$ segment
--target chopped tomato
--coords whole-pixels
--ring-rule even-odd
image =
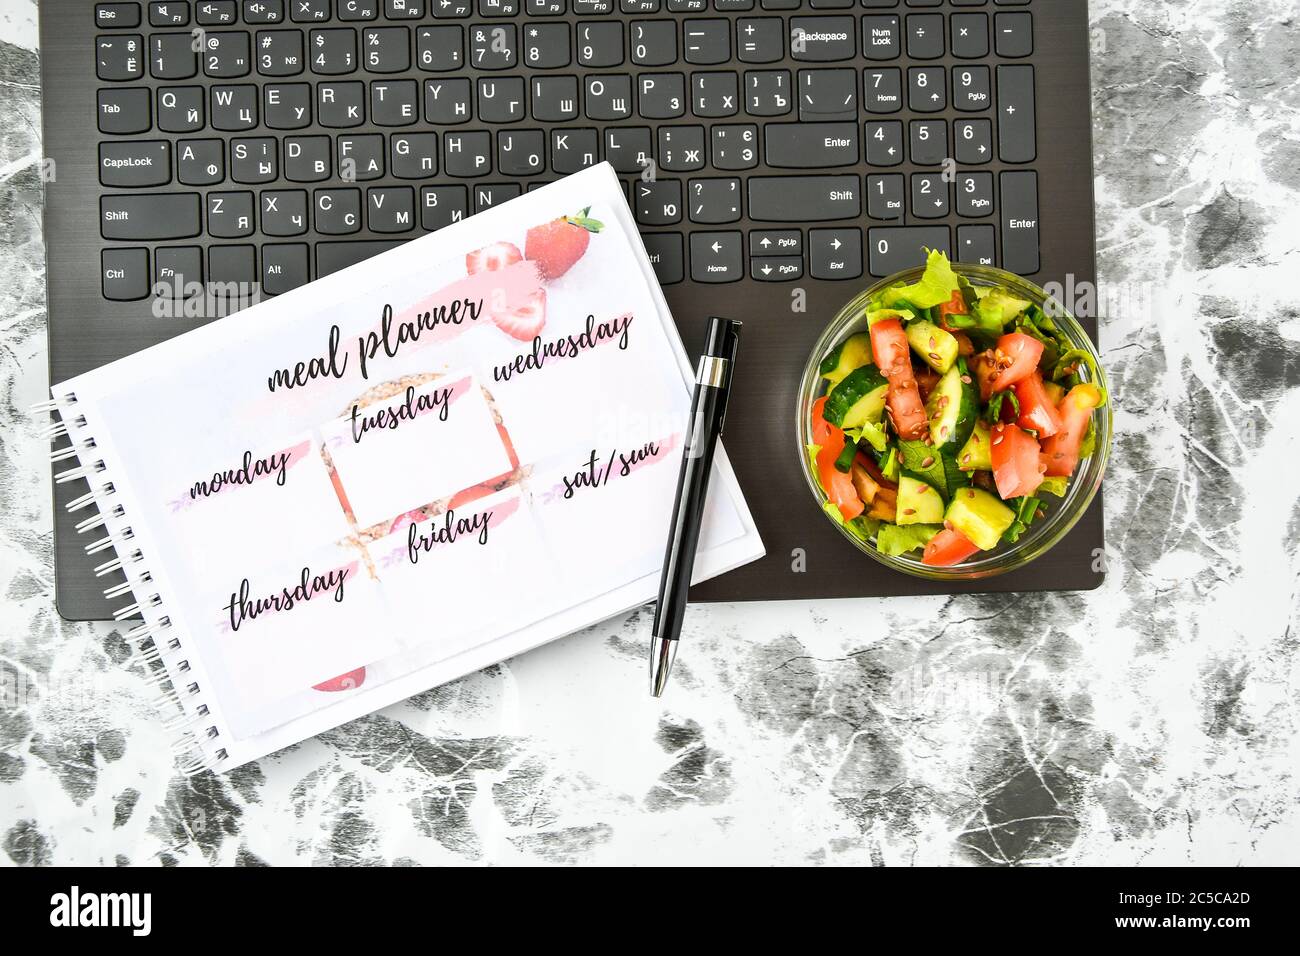
[[[992,350],[988,350],[974,356],[968,365],[979,387],[982,401],[987,402],[993,393],[993,383],[998,374]]]
[[[834,426],[824,420],[823,414],[825,405],[827,401],[827,396],[822,396],[815,401],[810,408],[813,444],[824,445]]]
[[[1044,348],[1043,344],[1031,336],[1021,333],[1011,333],[1000,337],[993,355],[998,372],[992,383],[992,392],[1006,389],[1025,378],[1036,369]]]
[[[1015,424],[997,424],[992,429],[990,450],[995,482],[998,494],[1004,500],[1032,494],[1042,482],[1043,473],[1039,458],[1040,448],[1037,441]]]
[[[889,489],[897,490],[897,483],[886,479],[876,462],[868,455],[860,452],[855,459],[855,464],[859,465],[865,469],[878,486]]]
[[[932,538],[925,548],[922,559],[923,564],[936,567],[949,567],[960,563],[981,550],[962,534],[954,529],[945,528]]]
[[[919,439],[928,434],[929,426],[919,388],[911,365],[910,348],[901,323],[898,319],[888,319],[876,323],[871,329],[871,340],[874,358],[881,372],[889,382],[887,407],[896,432],[904,439]]]
[[[866,508],[858,495],[850,474],[835,468],[835,462],[845,447],[845,436],[842,430],[833,426],[827,426],[832,430],[817,454],[816,461],[820,480],[830,502],[836,505],[845,520],[851,520],[862,514]]]
[[[1060,427],[1056,433],[1042,444],[1043,459],[1047,476],[1070,476],[1078,465],[1080,444],[1087,430],[1092,410],[1100,405],[1102,396],[1100,390],[1090,383],[1082,383],[1073,387],[1062,400],[1059,407]]]
[[[968,357],[974,354],[974,346],[969,336],[963,332],[955,330],[952,334],[959,344],[959,356]]]
[[[948,331],[954,331],[947,321],[947,315],[963,315],[968,314],[969,310],[966,304],[964,296],[961,290],[957,288],[949,301],[941,304],[937,307],[938,317],[938,325]]]
[[[1056,435],[1061,426],[1061,418],[1055,405],[1051,400],[1045,388],[1041,374],[1035,369],[1030,375],[1015,384],[1014,389],[1019,405],[1019,413],[1018,424],[1023,428],[1035,430],[1040,440]]]
[[[923,402],[928,400],[929,394],[938,383],[940,379],[939,374],[927,366],[914,373],[917,381],[919,391]]]

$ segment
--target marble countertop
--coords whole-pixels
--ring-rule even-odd
[[[1290,479],[1300,417],[1300,245],[1294,225],[1300,186],[1300,0],[1092,0],[1100,280],[1109,303],[1101,334],[1119,414],[1106,502],[1108,579],[1098,592],[692,607],[671,693],[663,702],[625,692],[629,670],[642,680],[649,614],[638,611],[348,725],[224,777],[177,775],[138,673],[120,666],[125,646],[112,626],[64,623],[53,610],[51,515],[45,449],[24,409],[46,393],[37,29],[32,0],[0,0],[0,863],[84,864],[497,863],[1300,864],[1300,724],[1296,633],[1298,486]]]

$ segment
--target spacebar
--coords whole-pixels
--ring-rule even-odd
[[[317,265],[317,278],[331,274],[403,244],[402,240],[379,241],[327,242],[318,242],[316,247]]]

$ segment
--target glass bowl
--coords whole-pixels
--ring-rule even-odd
[[[1063,498],[1044,496],[1045,517],[1034,522],[1014,545],[1003,542],[999,547],[953,567],[933,567],[922,564],[920,549],[896,557],[878,552],[873,539],[864,542],[831,518],[822,508],[827,499],[814,476],[806,449],[812,443],[810,407],[826,390],[826,383],[820,374],[820,363],[833,347],[852,334],[867,330],[866,305],[873,297],[891,285],[917,283],[925,270],[919,267],[884,278],[849,301],[827,326],[812,349],[801,380],[796,415],[796,451],[806,482],[823,520],[831,522],[849,543],[878,562],[903,573],[934,580],[964,580],[988,577],[1022,568],[1058,543],[1084,514],[1099,489],[1109,456],[1112,436],[1111,403],[1093,411],[1097,443],[1092,457],[1081,460]],[[1051,317],[1073,346],[1089,353],[1100,372],[1095,380],[1088,367],[1080,367],[1080,378],[1106,388],[1105,374],[1091,339],[1071,314],[1040,287],[1013,274],[991,267],[954,263],[952,268],[975,286],[1007,286],[1017,297],[1031,301]]]

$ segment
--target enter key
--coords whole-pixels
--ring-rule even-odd
[[[857,123],[853,122],[835,122],[831,123],[809,123],[767,124],[764,129],[765,141],[765,160],[767,165],[774,168],[811,169],[855,165],[859,156]]]

